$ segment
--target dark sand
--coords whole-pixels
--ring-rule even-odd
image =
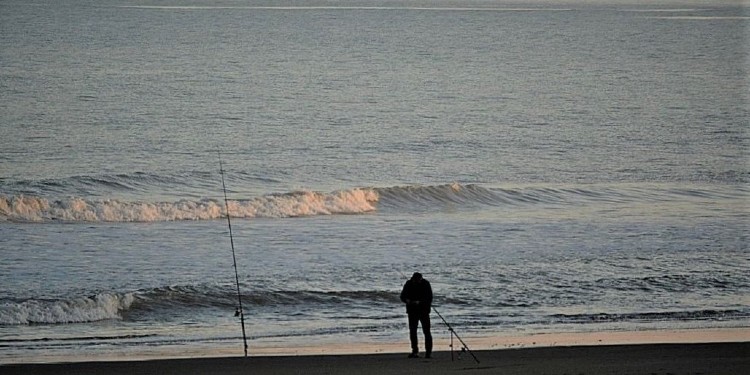
[[[363,375],[374,374],[466,374],[470,375],[489,374],[728,374],[750,374],[750,341],[738,343],[666,344],[579,346],[474,351],[481,363],[477,363],[466,353],[461,359],[452,361],[450,352],[436,352],[431,359],[408,359],[405,354],[337,355],[295,356],[269,356],[242,358],[206,358],[105,362],[89,362],[46,364],[17,364],[0,366],[0,375],[25,374],[103,374],[107,375],[128,374],[345,374]]]

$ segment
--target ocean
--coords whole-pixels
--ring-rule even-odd
[[[750,327],[750,209],[748,5],[738,1],[464,1],[60,0],[0,0],[0,363],[69,359],[226,354],[243,355],[237,291],[220,169],[223,165],[239,283],[250,354],[284,348],[405,342],[408,336],[405,312],[398,295],[407,277],[418,270],[433,284],[435,307],[463,338],[557,332],[597,332]],[[441,319],[433,313],[433,334],[445,341]]]

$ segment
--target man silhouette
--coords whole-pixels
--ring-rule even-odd
[[[417,330],[420,323],[422,328],[425,339],[425,357],[430,359],[432,350],[432,339],[430,331],[430,317],[432,298],[433,298],[431,286],[429,282],[423,278],[419,272],[415,272],[410,280],[405,283],[400,296],[401,301],[405,303],[407,312],[411,346],[412,351],[408,358],[419,358],[418,335]]]

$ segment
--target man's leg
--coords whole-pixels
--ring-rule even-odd
[[[417,354],[419,350],[418,347],[418,334],[417,334],[419,319],[419,314],[409,313],[408,316],[408,321],[409,329],[412,354]]]
[[[423,331],[425,338],[425,351],[426,357],[430,357],[431,355],[433,343],[432,342],[432,338],[430,330],[430,320],[429,311],[421,316],[421,323]]]

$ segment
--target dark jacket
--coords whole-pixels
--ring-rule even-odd
[[[406,304],[407,313],[411,314],[414,313],[429,313],[431,309],[431,305],[433,297],[431,286],[427,280],[423,279],[418,282],[410,279],[405,283],[400,296],[401,301]]]

